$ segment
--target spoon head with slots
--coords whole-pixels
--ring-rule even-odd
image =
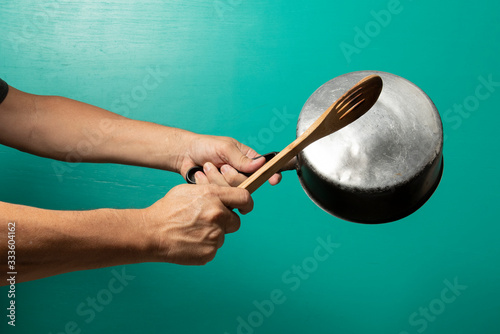
[[[370,75],[361,80],[335,102],[316,120],[304,134],[308,136],[307,142],[311,143],[340,129],[353,122],[367,112],[376,102],[382,90],[383,85],[382,80],[379,75]]]

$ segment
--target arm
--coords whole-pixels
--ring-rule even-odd
[[[224,240],[224,234],[236,231],[240,225],[239,216],[227,208],[237,208],[244,212],[251,211],[252,201],[247,191],[228,187],[228,182],[233,185],[242,181],[242,177],[231,166],[245,172],[252,172],[264,164],[264,159],[252,160],[258,153],[233,139],[225,137],[204,136],[151,123],[132,120],[90,105],[64,98],[28,94],[10,87],[7,97],[0,105],[0,143],[37,155],[66,161],[111,162],[151,167],[179,172],[183,175],[193,166],[213,163],[218,168],[225,166],[226,175],[221,176],[214,167],[207,177],[200,173],[200,186],[176,186],[162,199],[149,208],[138,210],[50,211],[0,202],[0,254],[8,254],[7,234],[9,222],[16,222],[16,261],[17,281],[26,281],[72,271],[131,263],[158,261],[182,264],[203,264],[211,260]],[[0,275],[2,280],[7,270],[1,270]],[[279,175],[276,176],[273,183],[279,182]]]
[[[227,163],[242,172],[253,172],[265,163],[265,159],[251,160],[259,154],[232,138],[200,135],[191,132],[147,122],[133,120],[88,104],[57,96],[41,96],[25,93],[10,86],[8,95],[0,106],[0,143],[26,152],[45,157],[70,162],[101,162],[127,164],[167,170],[185,174],[189,168],[212,161],[218,168]],[[276,175],[270,180],[273,185],[279,182],[280,175]]]
[[[0,107],[0,143],[26,152],[45,157],[65,161],[103,162],[131,164],[174,171],[179,171],[178,167],[184,148],[179,145],[194,139],[195,134],[187,131],[163,126],[152,123],[132,120],[88,104],[57,96],[41,96],[25,93],[10,86],[8,95]]]
[[[212,260],[224,241],[224,234],[235,232],[240,227],[240,220],[237,214],[226,207],[238,208],[243,213],[249,212],[254,205],[248,192],[242,189],[209,185],[182,185],[172,189],[166,196],[148,208],[128,210],[103,209],[86,211],[60,211],[46,210],[0,202],[0,253],[5,259],[8,251],[8,222],[15,222],[16,282],[22,282],[73,271],[144,262],[168,262],[189,265],[200,265]],[[12,271],[7,266],[7,262],[2,262],[0,273],[0,285],[7,285],[6,273]]]

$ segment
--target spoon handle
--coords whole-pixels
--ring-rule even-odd
[[[308,143],[303,139],[306,139],[306,136],[301,136],[290,144],[273,158],[263,166],[255,172],[246,180],[239,185],[238,188],[242,188],[248,190],[251,194],[257,189],[270,178],[270,177],[281,169],[304,148]]]

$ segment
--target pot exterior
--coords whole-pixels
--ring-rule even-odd
[[[414,84],[403,78],[389,73],[373,71],[361,71],[342,75],[324,84],[308,99],[301,111],[297,126],[297,136],[299,136],[337,99],[346,91],[363,78],[371,74],[377,74],[382,78],[384,86],[379,99],[369,112],[350,125],[312,144],[298,155],[298,173],[301,184],[310,198],[324,210],[340,218],[350,221],[362,223],[384,223],[400,219],[414,212],[425,203],[435,190],[441,178],[443,167],[443,133],[441,119],[435,106],[428,96]]]

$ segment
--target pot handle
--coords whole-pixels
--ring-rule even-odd
[[[186,174],[185,178],[187,183],[190,184],[196,184],[195,178],[194,176],[196,172],[203,172],[203,167],[201,166],[196,166],[191,168],[190,168]],[[255,160],[263,156],[266,160],[266,162],[270,161],[273,157],[277,155],[280,152],[271,152],[264,155],[253,158]],[[245,173],[239,172],[241,173],[248,177],[249,175],[250,177],[251,173]]]

